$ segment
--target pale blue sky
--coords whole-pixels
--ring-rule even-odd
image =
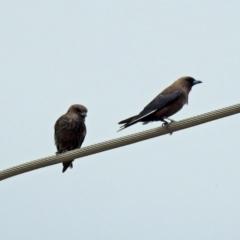
[[[195,86],[190,94],[189,104],[172,118],[178,120],[240,102],[240,1],[153,1],[73,1],[18,1],[0,1],[0,83],[1,135],[0,170],[42,157],[53,155],[56,151],[53,139],[53,126],[58,117],[66,112],[70,105],[76,103],[84,104],[89,110],[86,122],[88,132],[83,146],[159,126],[159,122],[146,125],[138,124],[119,133],[117,122],[138,112],[162,90],[179,77],[189,75],[204,82]],[[76,160],[72,169],[63,174],[61,164],[37,170],[5,180],[0,183],[1,202],[0,207],[0,240],[6,240],[66,240],[127,240],[131,239],[142,240],[175,239],[188,240],[231,240],[240,239],[240,173],[239,147],[240,115],[227,118],[147,141]]]

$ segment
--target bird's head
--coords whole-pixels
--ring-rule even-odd
[[[189,88],[190,91],[192,87],[193,86],[197,84],[202,83],[202,81],[194,79],[195,78],[188,76],[184,76],[186,77],[183,77],[177,80],[181,83],[181,85],[187,86],[185,87]]]
[[[70,106],[69,110],[68,108],[68,113],[75,113],[82,117],[83,118],[85,118],[87,115],[87,111],[88,111],[86,107],[82,105],[78,104],[73,104],[75,105]]]

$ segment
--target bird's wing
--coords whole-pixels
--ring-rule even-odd
[[[78,147],[80,148],[85,138],[86,134],[86,127],[84,123],[84,128],[82,136],[82,138],[80,139]]]
[[[182,92],[178,89],[169,93],[159,95],[148,104],[139,114],[134,120],[130,122],[131,125],[139,121],[147,116],[148,116],[165,107],[172,103],[174,101],[178,99]]]
[[[68,141],[68,137],[70,140],[71,136],[67,133],[69,132],[68,130],[70,126],[69,127],[70,120],[67,114],[64,114],[57,120],[54,127],[55,133],[54,135],[55,139],[55,143],[58,148],[58,143],[65,140],[66,141]]]
[[[56,122],[54,127],[55,131],[55,135],[61,133],[61,132],[65,132],[69,127],[70,123],[70,119],[68,115],[66,114],[62,115]]]

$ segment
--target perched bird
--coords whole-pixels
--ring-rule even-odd
[[[68,151],[76,149],[81,147],[82,144],[86,135],[85,116],[86,118],[87,112],[87,108],[82,105],[76,104],[71,106],[70,107],[66,114],[62,115],[56,122],[54,127],[55,129],[55,144],[57,148],[57,150],[56,154],[60,154],[65,152]],[[75,159],[66,162],[63,162],[63,168],[62,172],[65,172],[68,167],[73,167],[72,163]]]
[[[143,125],[153,121],[162,121],[165,125],[170,124],[165,120],[167,119],[172,122],[173,120],[168,118],[178,112],[183,106],[183,105],[188,103],[188,95],[193,85],[199,84],[203,82],[194,79],[194,78],[187,76],[178,79],[171,85],[165,89],[150,102],[139,114],[126,119],[119,122],[119,124],[125,124],[120,127],[119,131],[120,131],[138,122],[143,122]]]

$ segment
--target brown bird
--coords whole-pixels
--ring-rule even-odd
[[[178,79],[171,85],[165,89],[150,102],[139,114],[121,121],[120,120],[119,124],[125,124],[120,127],[119,131],[120,131],[138,122],[143,122],[143,125],[153,121],[163,121],[165,126],[170,123],[165,120],[167,119],[172,122],[173,120],[168,118],[178,112],[184,105],[188,103],[188,95],[193,85],[199,84],[203,82],[194,79],[194,78],[187,76]]]
[[[71,105],[66,114],[62,115],[56,122],[54,127],[55,129],[55,144],[57,148],[57,150],[56,154],[60,154],[65,152],[68,151],[76,149],[81,147],[82,144],[86,135],[85,116],[86,118],[87,112],[87,108],[82,105],[76,104],[72,106]],[[62,172],[65,172],[68,167],[72,168],[73,166],[72,161],[73,163],[74,159],[66,162],[63,162],[63,168]]]

